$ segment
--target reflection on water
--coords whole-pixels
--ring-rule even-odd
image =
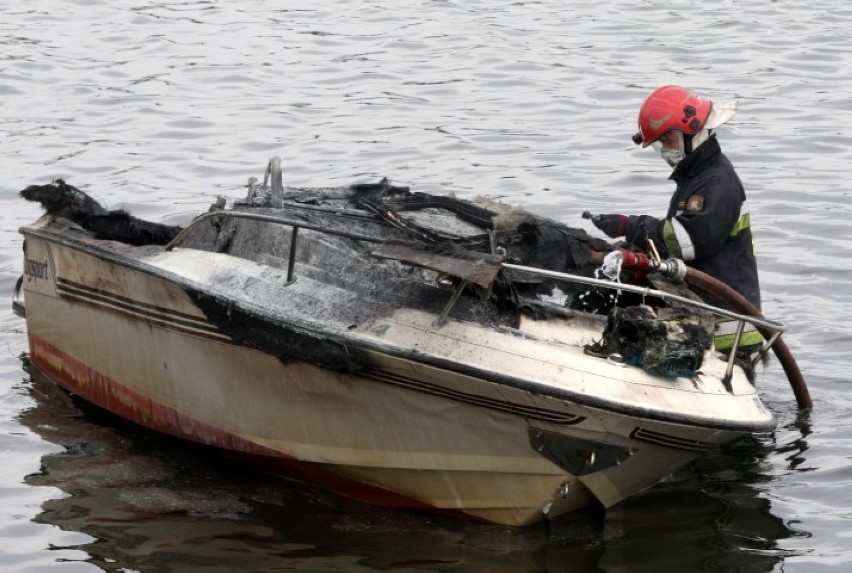
[[[604,571],[608,572],[673,571],[770,571],[786,556],[776,542],[798,534],[775,515],[763,489],[772,479],[766,472],[765,458],[776,446],[751,439],[704,458],[669,481],[606,512],[596,508],[563,517],[552,523],[523,528],[473,524],[440,516],[379,508],[346,500],[321,490],[242,469],[225,456],[139,428],[68,396],[49,382],[36,377],[24,382],[36,404],[21,414],[20,423],[63,450],[43,456],[40,471],[27,477],[28,485],[57,487],[63,494],[44,503],[35,521],[87,536],[86,541],[53,549],[91,571],[214,572],[289,570],[320,571]],[[807,448],[804,429],[799,440],[778,446],[800,465]]]
[[[806,455],[808,448],[808,437],[812,432],[810,417],[811,412],[801,412],[796,415],[794,420],[785,426],[785,430],[792,435],[792,439],[786,443],[780,444],[776,444],[776,454],[784,455],[788,463],[787,468],[792,471],[813,471],[814,468],[803,467],[807,460]]]
[[[778,541],[800,534],[773,513],[771,503],[766,494],[772,481],[766,459],[773,451],[774,445],[754,439],[746,439],[714,453],[704,456],[676,475],[672,480],[607,511],[607,535],[621,536],[624,547],[608,552],[602,559],[599,566],[606,571],[770,571],[790,553],[780,548]]]

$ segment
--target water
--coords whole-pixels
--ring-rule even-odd
[[[852,53],[848,41],[852,8],[838,2],[659,2],[655,0],[494,2],[442,0],[270,2],[232,1],[35,0],[0,5],[0,292],[10,293],[21,270],[19,227],[40,214],[14,194],[27,185],[61,176],[108,204],[154,220],[181,221],[207,207],[217,193],[238,198],[249,175],[259,175],[269,155],[282,155],[287,183],[297,185],[342,184],[384,176],[422,191],[499,197],[580,227],[582,211],[663,214],[671,191],[662,159],[631,144],[636,111],[647,92],[664,83],[682,83],[714,98],[740,97],[740,111],[719,137],[747,187],[753,216],[766,314],[788,324],[786,339],[809,383],[815,404],[813,414],[800,416],[777,361],[760,375],[760,391],[781,422],[774,435],[704,458],[667,481],[605,513],[592,510],[526,529],[479,525],[355,504],[313,488],[242,471],[225,459],[122,423],[30,379],[24,369],[25,327],[6,304],[0,308],[5,351],[0,359],[0,570],[17,572],[168,571],[770,571],[803,572],[844,570],[852,557],[850,396],[847,389],[852,333],[852,250],[847,238],[852,209],[847,178],[852,151]]]

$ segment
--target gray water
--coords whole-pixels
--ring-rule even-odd
[[[0,570],[17,572],[413,571],[739,571],[846,571],[852,558],[852,435],[848,386],[852,345],[852,250],[848,238],[852,213],[847,174],[852,156],[852,51],[852,7],[840,2],[625,0],[610,2],[438,0],[272,2],[257,0],[34,0],[0,5],[0,291],[10,295],[0,309],[4,347],[0,370]],[[185,221],[219,195],[242,197],[247,177],[261,174],[268,156],[281,155],[291,185],[343,184],[385,176],[421,191],[498,197],[580,227],[582,211],[664,214],[672,188],[667,167],[653,151],[636,149],[630,141],[639,104],[651,88],[676,82],[715,98],[740,98],[740,111],[718,136],[748,189],[767,316],[787,324],[786,339],[807,379],[816,404],[810,415],[800,415],[777,361],[760,373],[759,390],[780,421],[777,432],[706,457],[660,485],[606,512],[594,509],[521,530],[359,505],[317,489],[256,474],[209,452],[128,425],[31,379],[26,371],[26,325],[10,311],[11,292],[21,269],[20,225],[34,221],[40,211],[15,196],[24,186],[62,177],[108,204],[154,220]]]

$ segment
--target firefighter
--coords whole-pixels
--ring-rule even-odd
[[[733,116],[736,109],[736,102],[714,104],[681,86],[667,85],[654,90],[645,100],[638,114],[639,132],[633,136],[634,142],[644,147],[653,146],[673,169],[670,179],[677,185],[664,218],[642,215],[609,214],[596,216],[592,222],[610,238],[624,237],[627,243],[645,249],[650,238],[662,257],[680,258],[689,265],[712,276],[736,290],[759,309],[761,300],[756,260],[754,255],[749,211],[743,186],[730,161],[722,152],[714,130]],[[737,322],[730,322],[719,325],[715,340],[717,350],[731,349]],[[759,333],[746,324],[746,332],[741,341],[741,347],[753,348],[763,340]],[[698,292],[705,302],[725,308],[730,306],[709,293]]]

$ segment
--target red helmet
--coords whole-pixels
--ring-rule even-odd
[[[711,111],[712,104],[710,100],[700,98],[683,87],[674,85],[667,85],[656,89],[646,98],[640,109],[638,117],[639,132],[633,136],[634,142],[646,147],[670,130],[678,130],[688,135],[696,135],[706,123]]]

